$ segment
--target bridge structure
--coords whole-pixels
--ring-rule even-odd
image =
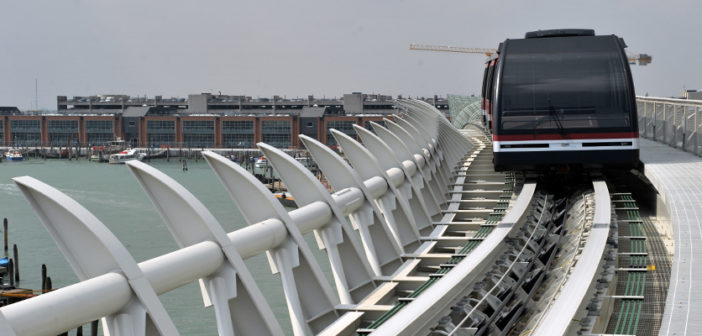
[[[56,335],[99,318],[105,335],[179,335],[158,296],[197,280],[205,306],[212,306],[219,335],[282,335],[285,329],[296,335],[470,335],[643,334],[680,335],[696,333],[701,328],[702,292],[694,284],[700,269],[702,246],[702,185],[702,142],[697,141],[702,103],[643,97],[638,98],[640,134],[641,154],[644,168],[637,178],[653,190],[654,213],[649,217],[642,214],[631,192],[617,190],[617,183],[596,176],[590,188],[576,197],[562,202],[516,172],[502,173],[492,171],[490,140],[465,117],[467,129],[456,129],[433,106],[417,100],[400,100],[398,114],[370,130],[355,127],[360,142],[344,133],[332,130],[344,157],[310,137],[299,136],[334,190],[331,194],[304,166],[281,151],[262,142],[259,146],[297,201],[298,208],[288,212],[256,178],[236,164],[212,151],[203,155],[245,218],[248,227],[226,233],[205,205],[172,178],[145,163],[133,161],[126,164],[153,203],[180,249],[139,263],[97,217],[62,192],[29,176],[14,179],[78,277],[79,283],[0,308],[0,335]],[[286,321],[276,319],[244,260],[265,253],[272,272],[279,274],[289,314]],[[312,233],[331,270],[333,281],[328,282],[304,237]],[[647,313],[651,296],[659,295],[659,312]],[[668,278],[662,267],[666,260],[672,260]]]

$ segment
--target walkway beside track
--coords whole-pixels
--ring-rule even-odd
[[[644,173],[660,194],[667,206],[674,229],[675,251],[670,278],[670,282],[663,319],[659,335],[676,335],[697,334],[702,328],[702,287],[699,281],[702,277],[702,158],[690,154],[653,141],[641,138],[640,142],[641,150],[641,160],[644,164]]]

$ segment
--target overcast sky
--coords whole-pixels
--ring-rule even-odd
[[[123,0],[22,0],[0,2],[2,17],[0,21],[0,105],[18,106],[21,110],[34,108],[36,78],[38,82],[39,108],[56,109],[56,95],[91,95],[109,93],[171,97],[203,92],[268,97],[274,95],[293,97],[309,95],[335,97],[354,91],[411,96],[458,94],[479,94],[484,57],[479,55],[408,51],[408,44],[415,43],[493,48],[505,38],[519,38],[528,30],[559,28],[594,28],[597,34],[616,34],[624,38],[631,51],[653,55],[652,65],[632,68],[637,92],[657,96],[679,95],[684,88],[702,88],[702,1],[616,1],[612,0],[566,1],[475,1],[339,1],[327,0],[311,1]]]

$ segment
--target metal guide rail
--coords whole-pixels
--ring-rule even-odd
[[[586,241],[590,226],[593,212],[593,200],[590,191],[567,199],[564,211],[560,225],[555,227],[553,233],[559,235],[557,250],[552,256],[550,261],[544,268],[543,280],[537,287],[528,308],[524,313],[509,334],[514,335],[527,335],[532,333],[541,322],[549,306],[558,294],[559,290],[567,280],[570,268],[581,252],[580,248]]]
[[[438,279],[433,281],[433,286],[423,290],[421,294],[414,298],[401,309],[374,330],[362,330],[358,333],[368,333],[381,335],[394,334],[428,334],[441,317],[442,311],[447,311],[449,306],[460,298],[466,287],[476,277],[483,273],[488,265],[492,264],[501,250],[506,248],[507,242],[503,239],[511,232],[515,231],[521,222],[530,203],[535,189],[535,183],[526,183],[521,189],[519,196],[505,216],[500,222],[496,223],[498,216],[502,216],[503,210],[499,208],[486,215],[479,228],[474,234],[473,242],[469,242],[458,250],[459,254],[453,256],[452,261],[458,263],[444,264],[439,270],[443,274],[434,274]],[[469,194],[458,188],[474,184],[469,180],[463,180],[459,177],[454,188],[454,202],[449,204],[446,215],[454,217],[443,217],[441,224],[451,224],[446,226],[450,228],[465,225],[473,225],[458,208],[463,200],[457,196]],[[473,173],[483,169],[492,163],[488,161],[481,164],[474,162],[468,169],[467,177],[473,176]],[[494,192],[495,188],[486,188],[475,191],[483,192]],[[448,268],[452,269],[449,273],[441,270]],[[512,182],[506,181],[505,186]],[[471,253],[464,257],[465,252]]]
[[[451,199],[440,221],[434,223],[438,227],[425,240],[438,242],[434,249],[446,252],[444,258],[439,259],[434,255],[422,263],[434,263],[431,267],[424,266],[428,271],[428,279],[407,295],[399,298],[392,308],[365,327],[357,330],[357,335],[366,335],[371,333],[408,305],[429,288],[435,285],[458,264],[464,259],[489,235],[505,214],[514,193],[515,179],[511,174],[494,173],[489,166],[490,153],[481,139],[472,138],[476,149],[453,172],[455,179],[451,193]]]
[[[522,222],[518,231],[512,233],[506,238],[508,246],[498,258],[496,263],[487,272],[475,279],[471,291],[452,306],[450,314],[441,318],[432,331],[431,335],[472,335],[505,334],[515,325],[545,276],[544,270],[548,268],[557,249],[557,244],[560,237],[560,219],[563,213],[558,211],[562,204],[555,204],[552,196],[536,193],[531,203],[528,216]]]
[[[507,243],[504,239],[510,233],[516,231],[517,227],[516,222],[522,219],[523,215],[530,203],[535,188],[534,184],[526,183],[523,188],[515,204],[497,227],[493,229],[491,234],[486,237],[481,244],[474,248],[469,256],[454,266],[452,271],[445,275],[410,304],[373,332],[378,335],[407,333],[412,334],[427,334],[441,317],[441,312],[446,310],[447,306],[459,300],[473,279],[483,274],[488,266],[494,263],[501,250],[507,248]]]
[[[612,214],[609,193],[605,182],[595,180],[593,184],[594,194],[594,214],[589,220],[591,224],[584,243],[578,242],[576,246],[582,246],[582,250],[573,256],[573,260],[566,263],[567,268],[561,284],[555,287],[556,292],[551,292],[550,297],[546,296],[544,311],[536,320],[536,325],[528,329],[526,334],[539,335],[560,335],[590,328],[593,320],[597,315],[596,311],[601,304],[601,297],[607,288],[597,284],[606,282],[609,276],[607,270],[610,266],[606,253],[606,247],[610,233]],[[594,318],[590,313],[595,312]],[[575,265],[570,265],[572,261]]]

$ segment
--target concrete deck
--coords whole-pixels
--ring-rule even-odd
[[[670,282],[663,319],[659,335],[687,335],[700,334],[702,330],[702,283],[697,283],[695,279],[702,280],[702,158],[693,155],[653,141],[640,139],[641,160],[644,164],[644,173],[657,189],[667,206],[674,229],[675,253],[671,270]]]

